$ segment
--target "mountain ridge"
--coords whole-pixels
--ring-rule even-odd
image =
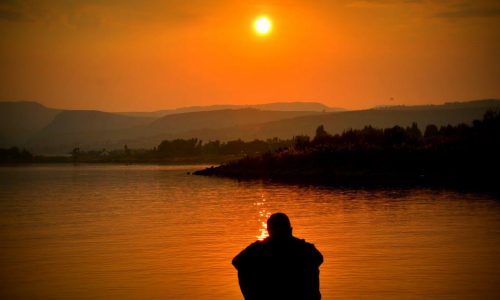
[[[289,111],[274,111],[251,108],[188,112],[167,115],[159,118],[130,116],[92,110],[57,110],[34,104],[20,104],[41,110],[46,124],[42,127],[39,121],[30,131],[15,141],[9,131],[12,127],[6,126],[0,127],[0,147],[13,146],[24,147],[35,153],[54,154],[67,153],[76,146],[85,149],[120,149],[126,144],[133,148],[151,148],[157,146],[163,139],[188,138],[198,138],[205,141],[214,140],[226,141],[240,138],[244,140],[263,139],[276,137],[287,139],[297,135],[313,135],[316,127],[323,124],[330,133],[338,133],[350,128],[361,128],[367,125],[376,127],[407,126],[416,121],[423,131],[426,125],[431,123],[439,126],[448,124],[469,123],[475,119],[480,119],[487,109],[500,109],[500,100],[494,99],[451,103],[439,105],[377,107],[365,110],[333,112]],[[29,114],[23,115],[18,113],[15,119],[11,118],[8,124],[29,123],[33,117]],[[0,111],[4,116],[8,116],[12,109]],[[0,102],[0,108],[5,107],[5,102]],[[18,129],[11,132],[23,132]]]
[[[154,116],[158,117],[175,114],[195,112],[210,111],[233,109],[240,109],[251,108],[263,110],[288,111],[309,111],[313,112],[332,111],[344,111],[347,109],[327,106],[319,102],[302,102],[298,101],[296,102],[276,102],[252,105],[243,105],[221,104],[202,106],[191,106],[165,110],[160,110],[149,112],[117,112],[117,114],[135,116]]]
[[[34,134],[43,128],[52,121],[62,110],[49,108],[39,103],[30,101],[20,101],[16,102],[6,101],[4,102],[0,102],[0,147],[18,146],[23,144]]]

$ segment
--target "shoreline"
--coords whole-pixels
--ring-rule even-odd
[[[316,172],[271,172],[265,173],[253,172],[249,172],[227,169],[227,166],[222,165],[215,167],[209,167],[202,170],[197,170],[191,174],[201,176],[228,178],[240,181],[251,181],[255,180],[269,182],[274,182],[288,184],[294,184],[349,188],[442,188],[450,188],[456,190],[487,192],[493,192],[500,195],[500,188],[494,175],[487,172],[479,176],[472,174],[468,175],[453,173],[443,173],[423,174],[396,172],[375,173],[361,172],[338,172],[334,173]]]

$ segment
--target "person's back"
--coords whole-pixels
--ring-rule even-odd
[[[233,265],[237,268],[240,286],[245,299],[249,300],[276,299],[321,299],[319,288],[319,267],[323,261],[321,253],[311,244],[292,236],[290,222],[285,214],[279,213],[271,216],[268,221],[268,230],[270,235],[266,240],[254,242],[233,259]]]

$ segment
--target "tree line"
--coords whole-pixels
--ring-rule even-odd
[[[318,180],[342,182],[414,181],[419,182],[489,182],[498,177],[496,173],[500,165],[500,112],[487,111],[482,120],[476,120],[470,125],[465,124],[442,126],[428,125],[423,133],[415,123],[406,127],[398,126],[382,129],[367,126],[362,129],[349,129],[339,134],[333,135],[327,132],[323,126],[318,127],[313,138],[306,136],[297,136],[293,138],[291,147],[253,157],[248,156],[239,160],[226,163],[216,168],[210,168],[197,173],[201,175],[215,175],[235,177],[292,179],[303,180]]]
[[[203,141],[196,138],[184,139],[164,140],[157,146],[152,149],[130,149],[126,144],[122,150],[116,150],[108,151],[104,149],[100,150],[87,151],[83,151],[78,148],[73,149],[71,156],[75,162],[81,161],[88,162],[127,162],[134,163],[147,162],[174,163],[221,162],[228,159],[236,159],[241,157],[258,155],[267,152],[286,148],[291,145],[292,140],[283,140],[276,138],[264,140],[242,141],[241,139],[224,142],[217,140],[204,143]]]
[[[122,149],[106,150],[108,149],[88,150],[84,150],[79,147],[75,147],[66,156],[53,156],[49,157],[32,155],[29,151],[15,147],[7,149],[0,149],[0,163],[52,162],[114,162],[135,163],[162,162],[166,163],[201,162],[212,162],[219,163],[228,159],[235,159],[247,156],[253,156],[268,152],[272,152],[290,147],[292,140],[284,140],[276,138],[264,140],[243,141],[241,139],[222,142],[218,140],[205,142],[196,138],[184,139],[164,140],[157,146],[151,149],[132,149],[125,145]]]
[[[472,170],[474,164],[498,163],[498,157],[491,155],[499,149],[500,129],[500,112],[488,111],[482,120],[474,120],[471,125],[465,124],[441,126],[427,125],[423,133],[415,122],[410,126],[395,126],[383,129],[366,126],[361,129],[348,129],[339,134],[329,134],[322,125],[317,127],[314,137],[300,135],[285,140],[276,138],[264,140],[243,141],[239,139],[223,142],[218,140],[205,142],[197,138],[185,139],[164,140],[157,146],[151,149],[130,149],[126,144],[122,149],[108,150],[83,150],[77,147],[65,156],[55,157],[33,156],[29,151],[15,147],[7,149],[0,149],[0,163],[45,162],[88,162],[161,163],[194,163],[201,162],[220,163],[228,160],[219,170],[231,170],[236,173],[252,176],[260,176],[265,173],[270,175],[280,173],[293,175],[308,172],[312,174],[338,173],[355,170],[365,172],[387,172],[428,173],[432,171],[448,169],[450,173],[457,169]]]
[[[25,149],[20,149],[17,147],[13,147],[9,148],[0,148],[0,163],[9,163],[28,162],[32,162],[33,160],[33,156],[30,152]]]

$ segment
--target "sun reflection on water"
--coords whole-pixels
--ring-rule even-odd
[[[268,212],[265,206],[266,202],[264,195],[261,195],[261,200],[254,203],[254,205],[258,207],[259,211],[257,220],[259,224],[259,234],[255,237],[259,240],[263,240],[268,237],[267,226],[267,220],[271,214],[271,212]]]

